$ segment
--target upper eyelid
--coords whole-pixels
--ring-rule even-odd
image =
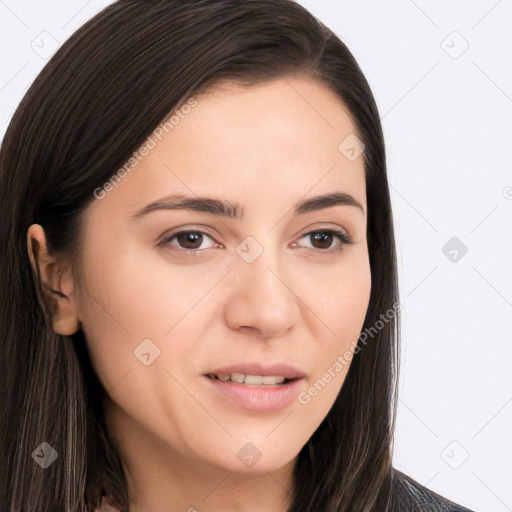
[[[162,235],[160,238],[167,238],[177,234],[193,232],[205,234],[215,239],[215,235],[214,235],[209,232],[207,227],[200,226],[198,227],[191,226],[191,227],[184,226],[186,227],[181,227],[173,228],[177,230],[175,231],[172,229]],[[322,226],[316,227],[308,227],[301,231],[297,236],[301,237],[312,232],[321,231],[339,231],[343,232],[346,236],[351,236],[351,231],[340,225],[332,226]]]

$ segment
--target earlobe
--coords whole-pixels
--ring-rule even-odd
[[[73,294],[74,284],[73,276],[68,270],[62,271],[56,258],[49,254],[44,229],[38,224],[32,224],[27,231],[27,249],[35,280],[40,282],[42,292],[45,296],[39,298],[52,305],[52,328],[57,334],[66,335],[71,335],[77,332],[81,326]]]

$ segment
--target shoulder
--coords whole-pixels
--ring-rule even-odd
[[[397,469],[393,468],[393,482],[392,503],[391,512],[398,512],[474,512],[443,497],[420,484],[415,480]]]

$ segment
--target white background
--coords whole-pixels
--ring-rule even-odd
[[[384,127],[388,158],[388,168],[399,253],[401,299],[404,306],[402,325],[403,353],[394,465],[431,489],[478,512],[512,512],[512,373],[511,317],[512,309],[512,174],[511,170],[512,150],[512,1],[300,0],[303,5],[338,34],[352,52],[366,76],[376,98]],[[0,0],[1,65],[0,86],[0,132],[3,136],[13,112],[31,82],[47,61],[46,54],[111,1],[48,1]],[[468,248],[464,256],[458,247],[456,261],[452,246],[441,250],[453,236]]]

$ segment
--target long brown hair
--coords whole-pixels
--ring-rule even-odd
[[[5,475],[0,479],[1,510],[10,512],[91,511],[97,503],[100,491],[107,488],[127,511],[129,505],[126,481],[119,457],[108,436],[101,406],[104,390],[91,365],[83,332],[62,337],[51,330],[49,293],[32,273],[27,252],[27,228],[35,222],[44,226],[50,252],[74,259],[80,254],[81,213],[94,198],[93,192],[112,176],[166,117],[188,98],[225,79],[248,85],[294,76],[311,77],[329,86],[344,103],[363,143],[368,209],[367,237],[372,277],[371,295],[363,329],[374,328],[384,312],[395,309],[395,314],[370,339],[360,340],[344,384],[330,412],[301,451],[294,472],[293,503],[288,512],[346,511],[385,512],[391,500],[393,473],[391,462],[398,367],[399,318],[395,244],[382,129],[375,101],[363,73],[344,43],[304,8],[292,0],[171,0],[150,2],[119,0],[100,12],[72,35],[58,50],[32,84],[15,113],[4,138],[0,154],[0,333],[2,394],[0,457]],[[44,471],[30,455],[44,441],[58,453],[58,459]]]

